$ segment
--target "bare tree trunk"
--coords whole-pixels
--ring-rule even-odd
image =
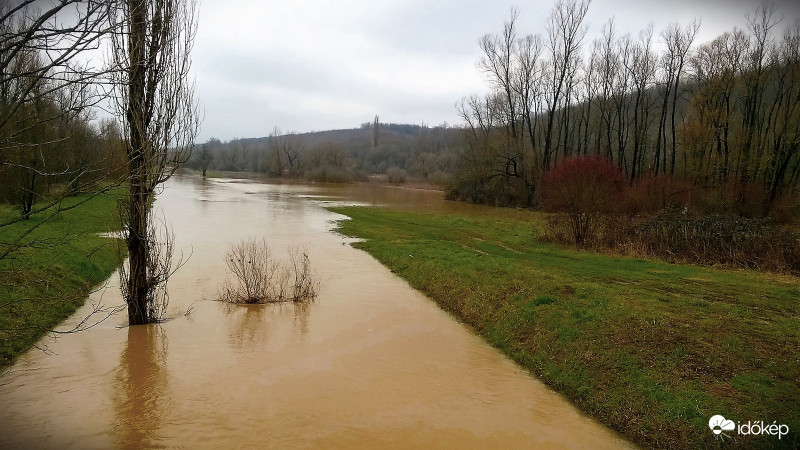
[[[671,46],[670,52],[677,58],[677,64],[672,91],[672,99],[671,122],[672,144],[670,164],[670,175],[674,174],[676,162],[677,144],[676,119],[678,92],[680,84],[680,80],[686,61],[687,55],[699,29],[700,23],[694,20],[684,28],[678,27],[673,28],[674,33],[669,35],[667,44],[669,48]]]
[[[195,30],[194,4],[187,5],[183,0],[126,0],[118,16],[120,20],[113,41],[113,58],[118,70],[114,85],[117,112],[124,117],[124,126],[127,142],[129,193],[123,217],[128,255],[128,265],[121,272],[123,295],[128,306],[129,325],[135,325],[158,321],[166,306],[166,282],[171,272],[171,241],[157,242],[150,207],[155,188],[167,180],[190,155],[199,122],[191,85],[186,85],[190,63],[189,55]]]
[[[145,83],[145,62],[143,58],[147,29],[145,0],[128,0],[128,10],[130,14],[128,41],[131,63],[128,69],[129,84],[128,93],[129,99],[126,120],[131,125],[127,151],[129,162],[130,187],[127,220],[128,230],[126,240],[129,258],[129,270],[127,284],[129,325],[134,325],[147,323],[147,256],[146,239],[148,216],[149,211],[144,179],[146,171],[143,150],[144,139],[138,117],[144,111]]]
[[[565,83],[570,84],[575,74],[575,54],[580,52],[582,41],[586,34],[584,23],[590,0],[559,0],[554,6],[548,19],[548,48],[551,54],[552,74],[549,81],[548,104],[548,117],[542,166],[542,170],[549,170],[553,151],[553,135],[555,120],[555,115],[566,89]]]

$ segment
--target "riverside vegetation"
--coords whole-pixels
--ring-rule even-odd
[[[251,304],[310,301],[316,297],[318,292],[318,284],[313,275],[308,253],[295,248],[289,249],[289,260],[285,262],[280,261],[275,258],[269,245],[264,239],[258,240],[251,238],[230,247],[226,255],[226,263],[230,271],[235,277],[236,281],[226,280],[220,294],[220,299],[225,302],[232,303]]]
[[[9,366],[18,355],[36,342],[42,336],[83,305],[89,292],[110,275],[123,259],[112,239],[101,235],[119,229],[117,202],[122,192],[118,190],[91,197],[84,195],[64,198],[62,208],[79,205],[49,218],[51,210],[32,215],[29,220],[2,228],[2,243],[16,242],[22,234],[32,230],[22,241],[23,246],[0,261],[0,340],[0,367]],[[18,210],[10,205],[0,205],[0,219],[10,219],[19,215]]]
[[[354,245],[372,255],[549,385],[572,401],[582,410],[622,433],[633,442],[648,447],[697,447],[716,445],[707,420],[717,414],[749,420],[786,422],[792,431],[780,441],[772,437],[738,439],[735,444],[760,447],[800,446],[797,430],[800,425],[800,335],[797,301],[800,296],[800,280],[792,276],[744,270],[717,269],[574,250],[540,239],[546,234],[543,214],[520,210],[496,209],[473,215],[416,213],[357,207],[331,209],[352,218],[341,222],[339,232],[365,240]]]

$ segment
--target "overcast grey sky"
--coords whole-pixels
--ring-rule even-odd
[[[457,123],[454,103],[466,95],[485,92],[487,87],[475,65],[479,58],[478,39],[485,33],[501,31],[512,5],[520,9],[520,33],[545,33],[545,21],[553,0],[485,1],[469,0],[308,0],[263,1],[253,0],[201,0],[199,25],[193,56],[197,85],[197,96],[206,114],[199,139],[267,136],[275,125],[284,131],[302,132],[355,127],[379,114],[382,122],[426,124]],[[704,42],[736,26],[745,28],[745,14],[757,6],[756,0],[593,0],[589,9],[587,46],[609,18],[614,17],[619,32],[635,34],[653,21],[657,41],[659,32],[670,22],[686,23],[696,17],[702,20],[698,42]],[[800,17],[795,1],[778,1],[784,24]]]

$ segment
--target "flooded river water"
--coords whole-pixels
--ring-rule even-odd
[[[347,240],[331,231],[339,216],[323,208],[332,202],[386,204],[425,209],[448,208],[440,193],[374,186],[278,185],[244,180],[204,180],[189,175],[171,179],[156,203],[176,235],[176,248],[190,259],[171,279],[167,321],[158,325],[127,327],[124,311],[84,332],[43,339],[39,345],[48,351],[29,350],[0,381],[0,448],[237,448],[336,447],[601,448],[627,446],[616,434],[583,415],[365,253],[347,245]],[[321,285],[317,301],[303,305],[233,306],[214,301],[227,272],[223,256],[230,245],[248,237],[264,237],[279,255],[291,245],[306,247]],[[105,289],[93,294],[86,306],[60,327],[67,330],[91,310],[91,303],[122,304],[115,273]]]

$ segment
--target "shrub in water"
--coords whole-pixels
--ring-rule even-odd
[[[270,248],[264,240],[249,239],[231,247],[226,255],[226,264],[236,278],[236,282],[226,281],[220,296],[223,301],[234,303],[263,303],[311,300],[317,296],[318,284],[312,276],[308,253],[291,248],[289,263],[284,265],[273,259]]]
[[[404,183],[408,180],[408,175],[407,171],[396,166],[392,166],[385,171],[388,177],[388,181],[391,183]]]

